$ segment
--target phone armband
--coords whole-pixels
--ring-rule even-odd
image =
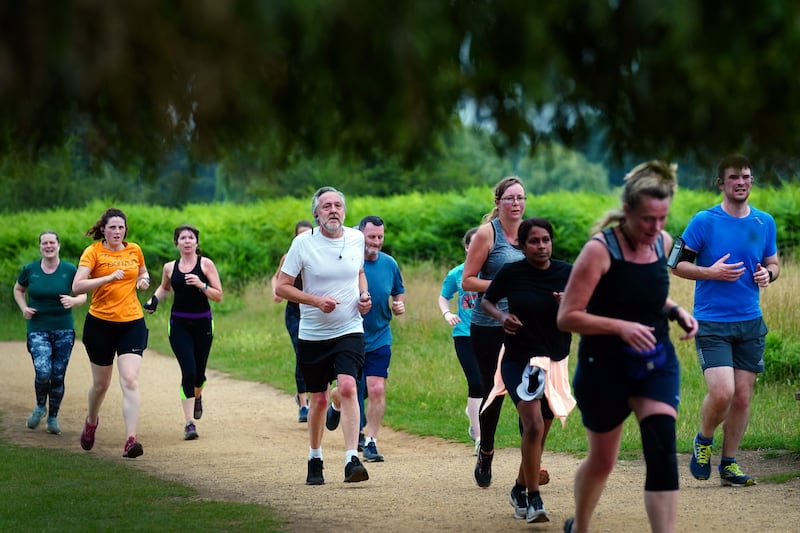
[[[667,267],[674,269],[677,265],[682,255],[684,250],[685,244],[683,240],[680,236],[676,236],[674,239],[673,245],[667,260]]]

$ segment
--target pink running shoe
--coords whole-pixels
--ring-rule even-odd
[[[129,436],[125,444],[124,448],[123,457],[128,458],[135,458],[143,455],[143,449],[142,445],[138,442],[134,436]]]
[[[82,449],[88,451],[92,449],[94,445],[95,439],[95,432],[99,424],[99,416],[98,418],[97,423],[93,425],[88,422],[88,416],[85,421],[85,425],[80,437],[80,442]]]

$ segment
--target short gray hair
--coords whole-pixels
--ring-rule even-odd
[[[346,203],[344,194],[333,187],[329,186],[325,186],[318,189],[314,194],[312,198],[311,206],[311,210],[312,218],[317,222],[316,212],[319,202],[319,198],[324,194],[330,192],[335,192],[339,196],[342,201],[343,205],[346,209]]]

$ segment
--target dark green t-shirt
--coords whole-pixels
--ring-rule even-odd
[[[74,322],[71,310],[64,308],[60,301],[60,295],[71,295],[73,280],[77,270],[76,265],[61,260],[55,272],[48,274],[43,272],[40,261],[31,262],[23,267],[16,282],[27,289],[27,296],[28,306],[37,310],[31,319],[27,321],[27,332],[67,329],[74,329]]]

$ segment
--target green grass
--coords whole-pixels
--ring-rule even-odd
[[[178,530],[248,532],[280,531],[280,523],[267,506],[200,500],[193,489],[174,483],[166,482],[144,474],[134,468],[80,454],[11,445],[0,440],[0,518],[4,531],[132,531],[165,532]]]
[[[173,530],[178,523],[181,528],[231,531],[278,530],[279,524],[266,506],[197,501],[192,489],[152,479],[130,468],[78,454],[15,447],[0,441],[0,517],[9,530]],[[435,304],[446,268],[425,263],[404,268],[407,293],[406,314],[392,321],[395,340],[387,392],[386,425],[417,434],[467,443],[466,384],[454,351],[450,332]],[[264,382],[294,395],[294,357],[283,320],[284,306],[273,302],[268,284],[252,284],[240,295],[228,292],[223,303],[214,306],[216,335],[209,366],[238,378]],[[798,354],[800,343],[795,327],[800,320],[800,313],[793,301],[800,288],[800,269],[796,263],[784,264],[780,280],[763,295],[763,306],[770,334],[781,341],[768,344],[783,353],[767,353],[766,359],[788,359],[780,378],[775,380],[769,371],[761,376],[754,390],[750,423],[742,443],[744,449],[774,450],[774,454],[800,454],[800,434],[795,427],[800,403],[793,398],[800,385]],[[692,342],[674,340],[682,366],[682,398],[677,430],[679,451],[687,453],[699,423],[699,410],[705,389]],[[547,451],[584,455],[587,443],[578,410],[571,413],[564,431],[556,422],[547,441]],[[506,400],[496,438],[498,447],[518,447],[519,439],[516,412]],[[148,317],[151,349],[170,354],[166,331],[168,301],[157,314]],[[25,324],[17,309],[0,309],[0,340],[24,340]],[[641,449],[638,428],[631,416],[624,425],[621,458],[638,458]],[[683,305],[691,307],[692,283],[672,277],[672,296]],[[798,476],[798,472],[773,476],[776,483]],[[79,333],[86,308],[76,311]],[[576,338],[570,363],[574,370]]]

